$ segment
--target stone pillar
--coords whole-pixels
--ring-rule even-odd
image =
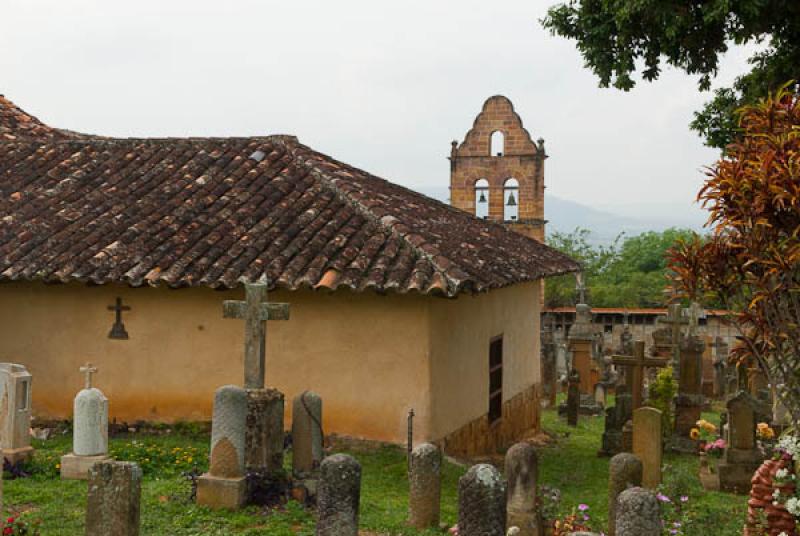
[[[73,453],[62,456],[60,472],[62,479],[78,479],[87,480],[89,468],[96,463],[109,459],[108,454],[108,400],[99,389],[92,387],[81,390],[74,400],[73,445]]]
[[[215,393],[212,422],[210,465],[209,472],[198,478],[197,503],[214,508],[223,508],[238,509],[244,504],[246,497],[245,462],[245,432],[248,409],[248,395],[244,389],[233,385],[219,387]]]
[[[505,455],[505,473],[508,487],[506,509],[508,527],[518,527],[520,536],[541,536],[541,522],[537,506],[538,457],[531,443],[521,442],[512,446]]]
[[[616,527],[616,536],[661,536],[663,528],[659,501],[653,492],[639,487],[633,487],[622,492],[617,500],[617,508],[615,521]]]
[[[459,536],[505,536],[506,524],[506,484],[497,469],[488,464],[479,464],[471,467],[459,480],[459,513],[458,518]]]
[[[31,460],[34,450],[30,443],[30,431],[32,396],[32,376],[23,365],[10,363],[0,363],[0,409],[0,454],[12,464],[22,461]]]
[[[107,461],[95,464],[88,471],[88,495],[86,515],[86,536],[138,536],[140,523],[140,506],[142,471],[137,464],[129,462]]]
[[[359,463],[349,455],[341,454],[335,454],[322,461],[320,468],[320,475],[319,492],[317,504],[318,517],[315,536],[358,536],[359,505],[360,501],[361,467]]]
[[[649,407],[643,407],[633,411],[633,431],[632,446],[633,453],[642,461],[643,469],[643,486],[650,489],[656,489],[661,483],[661,475],[663,446],[662,423],[662,412],[657,409]]]
[[[292,413],[292,470],[295,478],[306,478],[310,477],[318,472],[323,456],[322,404],[322,399],[315,393],[308,390],[294,398]]]
[[[425,443],[418,446],[411,452],[409,466],[409,524],[413,527],[421,529],[432,527],[438,527],[440,518],[441,474],[442,456],[438,447],[429,443]]]
[[[704,397],[702,391],[702,356],[705,346],[705,341],[696,335],[685,338],[681,341],[679,379],[678,393],[675,400],[675,425],[673,447],[683,451],[692,452],[696,451],[696,445],[688,439],[690,432],[700,418]]]
[[[620,453],[611,458],[609,468],[609,513],[608,517],[609,523],[609,536],[613,536],[617,535],[616,528],[617,497],[630,486],[640,486],[642,481],[643,468],[642,463],[635,455],[627,453]]]
[[[632,418],[624,423],[622,428],[621,439],[621,452],[629,453],[633,453],[633,423]]]
[[[245,465],[247,472],[267,473],[283,470],[284,432],[284,394],[275,389],[247,389],[248,404],[247,402]]]
[[[592,396],[592,344],[594,339],[591,316],[591,308],[586,304],[578,304],[576,307],[576,319],[570,329],[568,338],[569,344],[569,348],[573,355],[572,368],[578,370],[580,377],[579,392],[584,395]]]
[[[567,424],[571,426],[577,426],[579,410],[580,410],[580,394],[579,390],[580,380],[580,374],[576,369],[572,369],[569,376],[568,383],[569,383],[567,401]]]

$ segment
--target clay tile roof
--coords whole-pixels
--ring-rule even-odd
[[[0,280],[79,281],[97,283],[124,282],[134,286],[149,285],[231,287],[266,277],[272,285],[288,289],[319,288],[431,293],[453,297],[460,292],[479,292],[578,270],[578,263],[545,245],[328,157],[287,136],[239,138],[120,139],[86,136],[48,127],[7,101],[0,98]]]

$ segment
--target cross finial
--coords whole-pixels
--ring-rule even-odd
[[[92,374],[98,373],[98,369],[90,363],[86,363],[86,365],[80,367],[79,371],[85,375],[85,389],[92,389]]]
[[[583,280],[583,276],[582,272],[576,272],[576,289],[578,296],[578,304],[586,304],[586,288]]]

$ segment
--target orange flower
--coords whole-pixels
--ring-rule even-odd
[[[692,440],[697,440],[699,437],[700,433],[698,429],[696,428],[692,428],[689,435]]]

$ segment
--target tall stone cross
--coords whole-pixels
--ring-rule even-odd
[[[263,282],[250,284],[245,284],[246,296],[246,301],[228,300],[223,301],[223,317],[245,320],[244,371],[244,387],[250,389],[263,389],[265,384],[266,320],[289,320],[289,303],[266,303],[267,291],[267,283]]]
[[[661,324],[665,324],[671,327],[671,338],[670,342],[671,348],[672,362],[674,373],[674,378],[678,378],[680,363],[680,348],[681,326],[688,325],[690,321],[683,314],[682,309],[680,304],[671,304],[669,307],[667,317],[659,317],[657,321]]]
[[[86,363],[86,365],[80,367],[79,371],[85,375],[85,389],[92,389],[92,374],[98,373],[98,369],[90,363]]]
[[[635,341],[633,345],[633,356],[622,356],[616,355],[612,356],[611,362],[616,365],[627,367],[630,373],[630,379],[627,383],[632,395],[633,409],[637,409],[643,405],[643,389],[645,368],[663,368],[669,364],[669,359],[665,358],[651,357],[645,356],[645,345],[644,341]]]

